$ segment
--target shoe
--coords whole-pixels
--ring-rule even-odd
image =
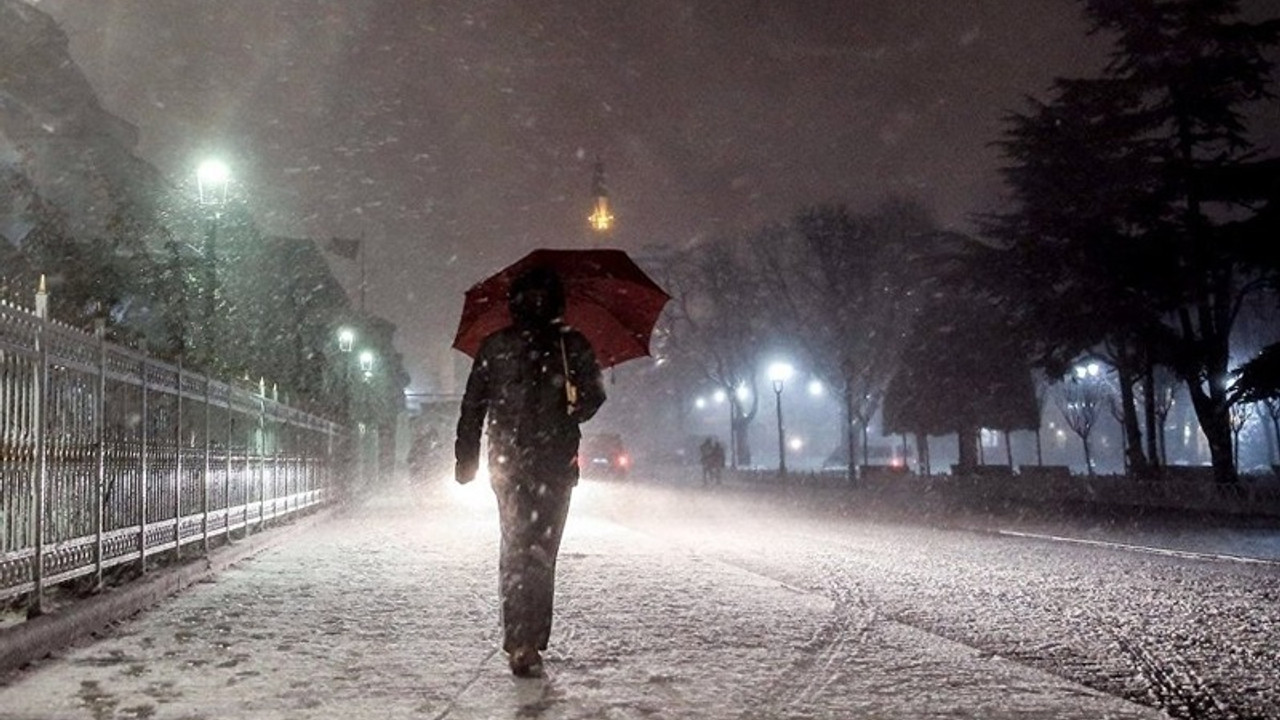
[[[509,656],[509,666],[514,676],[526,678],[535,678],[543,676],[543,663],[540,653],[534,647],[521,647],[511,652]]]

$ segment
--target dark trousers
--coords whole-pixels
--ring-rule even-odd
[[[542,650],[547,648],[552,621],[556,561],[573,488],[563,484],[533,483],[505,483],[495,486],[501,523],[501,546],[499,567],[505,651],[510,652],[520,647],[535,647]]]

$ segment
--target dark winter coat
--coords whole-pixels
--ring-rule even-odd
[[[580,332],[557,322],[531,326],[518,324],[492,334],[480,347],[467,383],[457,429],[456,451],[458,479],[465,482],[474,476],[478,463],[482,429],[487,428],[489,471],[494,484],[533,481],[572,486],[578,478],[577,456],[580,437],[579,423],[591,419],[606,398],[599,367],[590,344]],[[571,407],[566,395],[566,365],[569,379],[577,389],[577,403]]]

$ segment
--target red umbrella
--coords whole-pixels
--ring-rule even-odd
[[[508,289],[513,280],[532,268],[543,267],[555,270],[564,285],[566,300],[565,322],[584,334],[591,344],[601,366],[606,368],[649,353],[649,342],[654,325],[669,295],[644,273],[624,251],[611,249],[566,250],[539,249],[470,288],[466,293],[461,319],[453,347],[474,358],[485,337],[512,324],[508,306]]]

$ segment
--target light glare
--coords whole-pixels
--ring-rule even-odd
[[[769,366],[768,373],[768,378],[774,382],[784,382],[790,380],[794,373],[794,367],[788,363],[782,362],[776,362]]]

